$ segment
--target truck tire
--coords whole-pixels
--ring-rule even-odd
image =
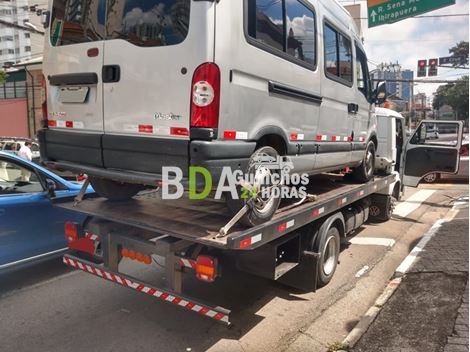
[[[331,280],[335,272],[337,267],[340,249],[340,232],[336,226],[332,225],[321,237],[316,240],[318,244],[314,250],[320,255],[318,262],[318,267],[317,286],[322,287],[326,286]]]
[[[258,225],[270,220],[278,208],[282,197],[273,196],[268,199],[263,199],[255,200],[253,205],[249,211],[244,215],[240,222],[245,225],[251,227]],[[246,174],[255,176],[255,179],[262,171],[265,175],[275,172],[279,173],[281,171],[274,169],[268,169],[258,162],[256,161],[260,157],[271,157],[277,160],[279,155],[275,149],[266,145],[257,150],[251,155]],[[241,199],[241,186],[237,191],[240,199],[233,199],[230,192],[227,193],[226,198],[226,203],[232,215],[235,215],[240,209],[246,205],[250,198]]]
[[[369,141],[367,145],[366,152],[363,160],[360,166],[359,166],[353,170],[353,175],[354,179],[362,183],[366,183],[373,178],[375,170],[375,160],[376,150],[375,145],[373,141]]]
[[[135,196],[138,192],[144,189],[142,185],[126,183],[121,183],[116,181],[94,177],[90,177],[90,182],[96,192],[102,197],[106,198],[111,201],[123,201],[128,200]]]
[[[373,195],[371,204],[369,208],[369,220],[376,223],[385,222],[391,219],[397,201],[394,196],[380,195]]]

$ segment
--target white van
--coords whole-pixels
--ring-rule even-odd
[[[206,167],[217,180],[224,166],[247,171],[250,158],[257,155],[288,156],[294,165],[294,171],[313,174],[351,167],[361,183],[373,177],[375,151],[378,145],[374,104],[385,99],[385,85],[381,84],[374,91],[370,79],[366,55],[353,20],[347,11],[335,0],[81,0],[51,0],[44,57],[45,88],[47,92],[43,107],[48,126],[39,133],[43,161],[54,167],[88,174],[96,191],[107,198],[117,200],[130,198],[146,185],[153,186],[160,181],[162,166],[179,166],[187,178],[189,165]],[[251,224],[271,218],[280,201],[256,203]],[[234,208],[244,205],[240,200]]]

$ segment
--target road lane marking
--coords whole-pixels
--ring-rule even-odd
[[[395,215],[404,218],[419,208],[424,201],[425,201],[432,195],[437,191],[433,190],[420,190],[407,199],[396,206],[393,215]]]
[[[364,237],[354,237],[348,240],[350,244],[359,245],[365,245],[378,246],[393,247],[395,243],[395,240],[387,238]]]
[[[357,278],[360,278],[362,276],[369,270],[369,266],[365,265],[367,266],[365,266],[355,274],[356,279]]]

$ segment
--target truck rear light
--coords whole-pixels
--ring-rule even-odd
[[[48,119],[48,115],[47,96],[47,83],[46,79],[44,75],[42,75],[42,92],[41,90],[42,97],[41,101],[42,115],[44,120],[46,120]]]
[[[209,256],[201,255],[196,258],[196,267],[195,265],[196,276],[199,280],[212,283],[214,282],[217,276],[217,269],[218,263],[217,259]]]
[[[219,119],[220,95],[220,71],[217,65],[213,63],[204,63],[197,68],[194,73],[192,82],[191,103],[191,127],[217,128]]]
[[[68,242],[69,242],[77,240],[78,236],[78,228],[77,224],[70,222],[66,222],[64,228],[65,236]]]
[[[121,253],[122,257],[127,258],[133,260],[135,260],[148,265],[152,263],[152,259],[150,255],[148,255],[125,248],[122,248]]]

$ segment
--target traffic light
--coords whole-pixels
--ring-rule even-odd
[[[439,75],[438,74],[438,64],[439,60],[437,59],[431,59],[430,58],[429,63],[428,76],[430,77]]]
[[[418,63],[418,69],[417,76],[420,77],[426,77],[426,74],[427,60],[419,60]]]

